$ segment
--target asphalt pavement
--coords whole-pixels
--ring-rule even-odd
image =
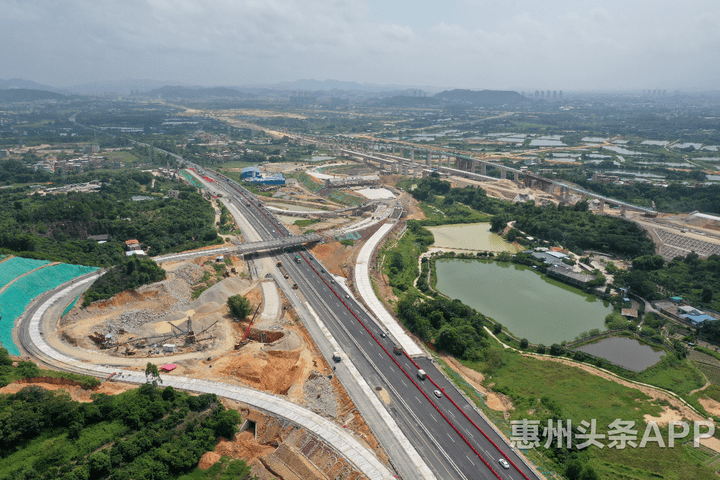
[[[281,253],[275,256],[282,261],[301,294],[317,313],[366,381],[378,391],[384,390],[390,400],[386,407],[406,436],[429,465],[438,478],[449,479],[501,478],[506,479],[539,478],[486,419],[444,376],[429,358],[413,359],[404,354],[398,355],[393,354],[394,342],[354,298],[338,285],[322,265],[307,251]],[[291,234],[251,193],[244,189],[220,183],[225,190],[235,196],[240,203],[246,220],[263,239],[277,238]],[[504,469],[499,462],[503,457],[511,464],[511,469]],[[427,378],[421,381],[417,375],[419,367],[426,372]]]

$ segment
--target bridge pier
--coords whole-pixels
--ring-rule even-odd
[[[481,171],[481,175],[487,176],[487,164],[482,162],[480,162]]]
[[[429,150],[427,151],[426,152],[426,159],[425,164],[427,167],[431,167],[431,154]]]
[[[507,175],[507,170],[503,169],[501,169],[501,179],[506,179]]]
[[[605,207],[605,202],[604,200],[600,200],[599,205],[599,211],[603,212]]]
[[[410,159],[413,163],[415,159],[415,151],[414,149],[410,149]]]
[[[517,183],[519,183],[519,172],[514,172],[514,181]]]

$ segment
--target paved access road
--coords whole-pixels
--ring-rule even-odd
[[[385,397],[388,409],[407,437],[440,479],[508,479],[539,478],[483,417],[454,387],[428,358],[413,359],[405,355],[394,355],[393,341],[355,299],[350,293],[343,289],[315,258],[306,251],[280,253],[276,258],[282,261],[301,295],[325,324],[366,381]],[[292,234],[251,193],[230,182],[219,181],[213,188],[220,188],[232,198],[233,203],[252,226],[264,239],[278,238]],[[498,461],[503,457],[511,464],[510,469],[504,469]],[[421,380],[416,376],[419,368],[427,372],[427,379]]]

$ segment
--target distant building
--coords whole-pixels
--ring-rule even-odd
[[[693,324],[698,325],[706,321],[717,321],[717,319],[709,315],[703,313],[699,315],[681,315],[680,317]]]
[[[168,196],[172,198],[177,199],[179,198],[179,190],[169,190],[168,192]]]
[[[109,235],[107,234],[101,234],[99,235],[91,235],[86,238],[89,240],[94,240],[98,242],[99,243],[105,243],[109,240]]]
[[[560,280],[564,282],[578,287],[583,288],[596,277],[581,273],[575,272],[563,266],[555,265],[547,268],[547,275]]]
[[[246,167],[242,169],[241,174],[242,181],[265,185],[277,185],[281,186],[286,184],[285,179],[281,173],[268,175],[262,175],[259,167]]]
[[[628,308],[622,308],[621,311],[621,315],[626,318],[630,318],[635,319],[638,317],[638,313],[636,309]]]
[[[615,183],[619,181],[619,176],[601,174],[597,173],[593,173],[592,181],[595,181],[601,183]]]
[[[701,311],[694,307],[685,305],[682,305],[678,307],[678,313],[680,316],[685,315],[700,315],[705,313]]]
[[[0,150],[0,158],[5,158],[9,156],[9,154],[8,150]]]

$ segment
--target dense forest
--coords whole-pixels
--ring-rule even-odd
[[[125,290],[133,290],[141,286],[159,281],[165,279],[166,275],[165,271],[160,267],[150,258],[133,256],[123,258],[122,263],[111,268],[103,275],[92,284],[84,294],[84,299],[83,306],[87,306],[94,301],[111,298],[116,294]]]
[[[97,193],[62,193],[55,195],[28,195],[29,191],[20,187],[0,190],[0,253],[14,253],[22,256],[95,266],[106,266],[118,264],[124,256],[124,240],[137,239],[149,254],[154,255],[190,249],[221,242],[214,227],[214,211],[211,205],[199,195],[194,187],[165,181],[137,169],[118,172],[97,172],[103,188]],[[110,235],[108,243],[101,244],[86,237],[104,234]],[[180,190],[178,200],[164,196],[170,188]],[[151,196],[151,200],[131,201],[133,195]]]
[[[595,215],[587,209],[586,202],[581,202],[571,207],[556,207],[552,205],[545,207],[537,207],[529,203],[513,203],[489,198],[483,189],[469,187],[461,188],[451,188],[450,183],[432,176],[415,182],[417,186],[411,192],[416,199],[440,207],[445,211],[456,203],[467,206],[479,212],[495,215],[491,222],[494,230],[499,231],[510,221],[515,221],[515,227],[529,235],[536,236],[577,252],[590,249],[630,258],[653,253],[654,249],[653,243],[635,223],[622,219]],[[457,221],[462,221],[463,217],[458,217]]]
[[[649,300],[676,295],[680,296],[695,305],[720,311],[720,256],[712,255],[705,259],[701,259],[696,253],[691,253],[684,257],[676,257],[666,265],[662,257],[656,255],[639,257],[633,260],[632,269],[628,270],[620,270],[615,273],[615,284],[629,286],[633,292]],[[664,291],[661,295],[658,291],[657,286],[663,287]]]
[[[440,297],[429,300],[422,300],[412,295],[406,295],[397,305],[397,311],[398,317],[408,329],[426,342],[432,342],[437,349],[467,360],[484,360],[490,343],[487,334],[482,327],[491,323],[485,321],[485,317],[458,300],[450,300]]]
[[[214,449],[219,437],[232,438],[241,419],[238,411],[226,409],[214,394],[192,396],[169,387],[159,388],[150,383],[115,396],[95,394],[91,403],[79,403],[63,391],[53,392],[34,386],[25,387],[17,393],[0,395],[0,478],[12,480],[49,479],[75,480],[102,479],[124,480],[135,479],[174,479],[197,469],[200,456]],[[220,478],[246,479],[250,470],[243,460],[228,461],[227,469]]]

